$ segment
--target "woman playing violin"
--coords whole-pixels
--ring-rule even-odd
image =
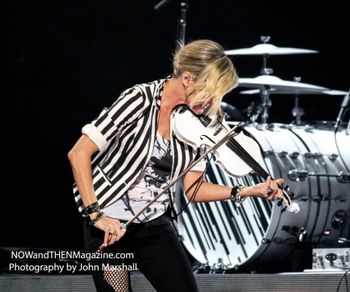
[[[168,185],[171,180],[177,177],[195,160],[199,153],[199,149],[195,149],[177,138],[171,129],[171,115],[176,105],[187,104],[195,113],[222,118],[220,106],[223,96],[238,85],[238,77],[231,61],[225,54],[223,48],[215,42],[208,40],[198,40],[184,45],[180,45],[174,55],[172,75],[166,78],[142,84],[138,84],[124,91],[110,107],[103,109],[97,118],[82,128],[82,135],[68,154],[75,180],[74,193],[79,210],[86,219],[84,223],[84,238],[87,251],[94,252],[102,247],[104,252],[119,256],[104,258],[104,265],[93,273],[94,281],[98,291],[128,291],[130,284],[129,267],[137,267],[147,278],[157,291],[198,291],[190,264],[179,241],[171,219],[175,212],[173,207],[174,197],[172,192],[165,193],[124,230],[120,224],[129,220]],[[201,162],[190,169],[183,178],[184,190],[189,199],[194,202],[229,200],[239,201],[246,197],[255,196],[269,199],[282,198],[282,192],[277,185],[283,183],[283,179],[271,180],[270,176],[265,182],[250,186],[226,186],[209,183],[204,181],[205,162]]]

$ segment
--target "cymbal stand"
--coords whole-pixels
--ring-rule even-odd
[[[300,107],[299,106],[299,95],[296,95],[295,97],[294,108],[292,110],[292,114],[295,119],[294,122],[296,125],[300,125],[301,123],[301,117],[304,113],[304,110]]]
[[[272,102],[269,97],[270,95],[270,86],[265,85],[260,91],[262,102],[263,111],[262,116],[262,123],[265,124],[268,122],[269,114],[269,109],[272,105]],[[267,67],[267,60],[269,56],[269,54],[263,54],[263,65],[260,71],[261,75],[270,75],[273,73],[273,69]],[[261,43],[265,44],[269,42],[270,38],[270,36],[260,36],[260,39]]]
[[[272,102],[269,97],[270,95],[270,86],[266,85],[260,90],[260,95],[261,95],[263,111],[262,116],[262,122],[263,124],[267,124],[269,116],[269,109],[272,105]]]
[[[269,56],[269,54],[263,54],[263,65],[260,71],[261,75],[269,75],[273,73],[273,71],[272,69],[267,67],[267,60]],[[260,40],[262,44],[265,44],[269,42],[270,38],[270,36],[260,36]]]
[[[295,119],[294,122],[296,125],[300,125],[301,123],[301,116],[304,115],[305,112],[303,108],[299,107],[299,96],[297,93],[295,96],[294,103],[294,107],[292,110],[292,114]],[[296,82],[300,82],[301,81],[301,77],[294,77],[294,81]]]

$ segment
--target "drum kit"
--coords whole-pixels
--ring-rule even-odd
[[[263,154],[260,163],[274,177],[282,177],[291,190],[294,199],[299,205],[301,209],[297,215],[286,212],[277,203],[257,198],[249,198],[241,204],[228,201],[189,204],[180,185],[176,190],[179,194],[178,207],[183,210],[179,219],[179,231],[184,246],[197,264],[199,272],[259,271],[262,267],[277,263],[285,258],[300,244],[308,243],[313,247],[344,247],[344,242],[339,239],[346,238],[350,243],[350,130],[342,126],[338,131],[322,123],[302,124],[300,118],[304,111],[298,105],[298,96],[304,94],[343,95],[349,99],[349,93],[320,86],[300,82],[300,80],[286,81],[270,74],[271,70],[266,66],[267,57],[271,55],[302,54],[318,53],[317,51],[296,48],[278,47],[267,43],[269,38],[265,37],[262,44],[249,48],[225,51],[227,55],[260,55],[264,57],[262,75],[254,78],[240,78],[239,87],[251,88],[240,93],[243,94],[260,94],[262,108],[261,123],[257,123],[257,117],[249,121],[244,128],[245,133],[257,141]],[[269,112],[271,105],[270,94],[296,95],[295,106],[292,112],[297,121],[290,124],[268,124]],[[215,159],[208,159],[208,169],[205,176],[207,181],[224,185],[253,185],[263,180],[254,173],[241,177],[231,177],[215,163]],[[238,122],[232,121],[229,125],[234,125]]]
[[[254,78],[239,78],[239,87],[255,88],[252,90],[241,91],[241,94],[260,94],[261,98],[261,105],[263,109],[261,119],[262,123],[267,123],[269,116],[269,110],[272,104],[270,97],[271,94],[287,95],[295,95],[295,108],[293,108],[292,113],[295,118],[295,124],[301,124],[301,117],[304,113],[303,109],[299,107],[299,95],[306,94],[310,94],[341,95],[345,96],[347,92],[338,90],[332,90],[328,88],[300,82],[300,77],[295,77],[293,81],[287,81],[271,75],[272,69],[267,67],[267,60],[269,56],[274,55],[307,54],[319,53],[315,50],[285,47],[280,47],[267,43],[271,38],[267,36],[262,36],[260,40],[264,43],[248,48],[231,50],[224,51],[228,55],[233,55],[237,56],[242,55],[259,55],[263,57],[263,66],[260,71],[262,75]],[[255,122],[257,118],[257,115],[250,121]]]

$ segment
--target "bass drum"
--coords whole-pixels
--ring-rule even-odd
[[[300,212],[296,214],[287,212],[279,203],[259,198],[248,198],[240,204],[229,201],[188,204],[180,185],[177,189],[178,195],[178,209],[183,210],[179,218],[179,227],[180,237],[186,249],[203,268],[213,270],[226,270],[230,269],[243,270],[255,270],[265,265],[280,261],[290,254],[298,242],[310,241],[313,247],[336,247],[339,237],[349,238],[350,198],[350,188],[349,179],[346,175],[350,166],[350,142],[350,136],[342,129],[337,134],[339,149],[336,145],[333,132],[329,129],[317,126],[300,127],[280,124],[250,125],[245,127],[246,134],[255,139],[260,146],[262,153],[260,164],[275,178],[283,177],[294,199],[300,205]],[[231,177],[218,166],[213,157],[208,159],[208,168],[206,172],[206,181],[231,186],[238,184],[251,185],[264,181],[257,175],[252,173],[239,178]]]

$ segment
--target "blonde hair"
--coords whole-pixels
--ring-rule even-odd
[[[193,101],[198,104],[212,100],[212,105],[207,114],[209,115],[221,113],[220,106],[223,96],[235,88],[238,84],[238,76],[234,67],[230,59],[225,54],[223,47],[214,41],[204,39],[193,41],[185,45],[179,43],[173,57],[173,77],[178,78],[182,73],[187,71],[194,75],[196,82],[193,89],[198,91]]]

